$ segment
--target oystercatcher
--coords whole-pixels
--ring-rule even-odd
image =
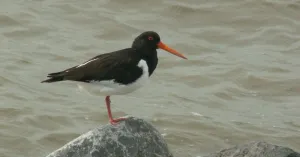
[[[136,37],[130,48],[126,48],[121,50],[115,51],[109,53],[101,54],[92,58],[81,64],[62,71],[48,74],[49,78],[41,82],[51,83],[61,81],[74,81],[83,85],[90,85],[102,95],[106,96],[105,100],[108,113],[109,120],[111,124],[115,124],[120,121],[126,118],[121,118],[113,119],[110,107],[110,95],[123,95],[134,91],[144,85],[155,70],[158,62],[157,53],[158,48],[165,50],[179,57],[186,59],[186,57],[162,42],[158,33],[151,31],[147,31]]]

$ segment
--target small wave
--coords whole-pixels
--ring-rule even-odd
[[[3,27],[4,26],[8,27],[13,26],[19,26],[20,24],[20,22],[19,22],[13,18],[7,15],[1,15],[0,13],[0,25]]]
[[[50,29],[45,27],[39,26],[32,26],[28,28],[24,28],[16,30],[4,32],[3,35],[8,38],[23,38],[25,39],[29,37],[35,37],[45,35],[50,31]]]

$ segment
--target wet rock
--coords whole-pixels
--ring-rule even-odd
[[[208,156],[203,156],[206,157],[300,157],[300,154],[296,152],[289,148],[280,146],[273,145],[265,142],[251,142],[251,143],[240,145],[227,149],[225,149],[217,153],[212,154]]]
[[[48,155],[47,157],[173,157],[173,155],[171,154],[165,141],[161,135],[152,125],[141,119],[131,117],[124,121],[116,125],[111,125],[109,124],[102,127],[97,128],[86,133],[82,135],[55,151]]]

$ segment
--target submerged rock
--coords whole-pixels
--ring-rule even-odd
[[[47,157],[173,157],[173,155],[171,154],[165,141],[161,135],[152,125],[141,119],[131,117],[124,121],[123,121],[116,125],[106,125],[102,127],[97,128],[86,133],[82,135],[55,151],[48,155]]]
[[[225,149],[217,153],[212,154],[204,157],[300,157],[300,154],[296,152],[289,148],[280,146],[273,145],[265,142],[251,142],[251,143],[240,145],[227,149]]]

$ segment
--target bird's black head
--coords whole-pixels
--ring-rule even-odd
[[[134,48],[140,50],[145,53],[150,53],[154,51],[156,52],[156,49],[160,48],[161,49],[165,50],[173,54],[182,58],[187,59],[186,57],[185,57],[181,54],[175,50],[169,47],[161,41],[160,37],[157,32],[151,31],[148,31],[144,32],[135,38],[134,42],[132,44],[132,48]]]
[[[160,42],[160,37],[156,32],[150,31],[146,31],[148,32],[143,32],[143,33],[136,37],[132,45],[133,48],[144,49],[154,50],[158,48],[157,44]]]

